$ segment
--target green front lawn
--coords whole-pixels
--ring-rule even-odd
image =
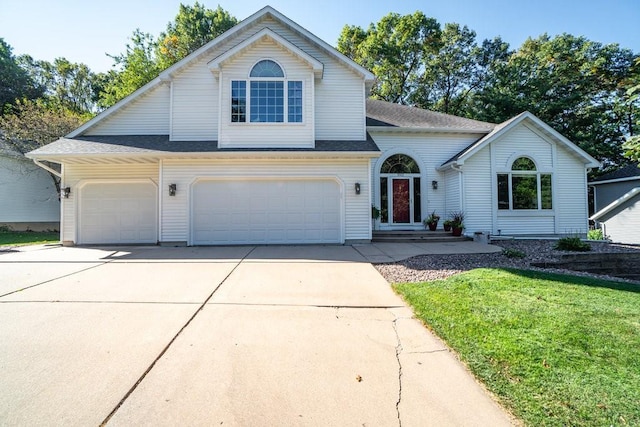
[[[0,246],[13,246],[26,245],[50,243],[54,243],[59,242],[60,236],[59,232],[16,232],[10,231],[8,232],[0,232]]]
[[[519,418],[530,426],[581,426],[640,425],[640,286],[579,277],[529,271],[493,269],[477,269],[442,280],[424,283],[394,284],[395,288],[413,308],[416,315],[452,347],[480,380]]]

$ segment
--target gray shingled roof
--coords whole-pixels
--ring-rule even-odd
[[[366,104],[367,126],[392,127],[418,128],[423,129],[446,129],[476,131],[484,133],[491,131],[496,125],[492,123],[483,122],[408,106],[396,104],[379,100],[367,99]]]
[[[623,179],[627,178],[640,177],[640,164],[630,164],[622,168],[603,175],[597,178],[592,180],[593,183],[604,181],[608,181],[618,179]]]
[[[84,136],[73,138],[63,138],[29,153],[33,157],[39,157],[69,155],[116,154],[127,154],[192,153],[246,152],[376,152],[381,151],[369,135],[366,141],[357,141],[321,140],[316,141],[315,148],[270,148],[266,149],[246,148],[218,148],[218,141],[170,141],[168,135],[118,135],[116,136]]]

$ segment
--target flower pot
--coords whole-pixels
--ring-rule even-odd
[[[462,235],[463,228],[457,227],[453,226],[455,227],[452,227],[452,235],[457,237]]]
[[[436,231],[437,227],[437,223],[429,223],[428,226],[429,230],[432,231]]]
[[[443,227],[444,231],[447,232],[451,231],[451,227],[452,228],[450,224],[444,224]]]

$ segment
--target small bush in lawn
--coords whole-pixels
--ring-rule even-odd
[[[602,229],[592,229],[594,230],[589,230],[587,234],[587,238],[590,240],[605,240],[605,238]]]
[[[503,249],[502,254],[503,255],[508,258],[521,258],[519,259],[526,257],[526,254],[520,250],[508,248],[509,249]]]
[[[576,251],[583,252],[590,251],[591,247],[588,243],[584,242],[578,237],[566,237],[559,239],[553,249],[568,251]]]
[[[11,227],[7,225],[0,225],[0,233],[7,233],[11,231]]]

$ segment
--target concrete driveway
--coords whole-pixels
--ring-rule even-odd
[[[0,255],[0,424],[5,425],[364,425],[379,426],[444,425],[510,425],[511,419],[480,387],[439,340],[413,319],[410,311],[357,249],[347,246],[167,248],[154,247],[88,248],[36,247]]]

